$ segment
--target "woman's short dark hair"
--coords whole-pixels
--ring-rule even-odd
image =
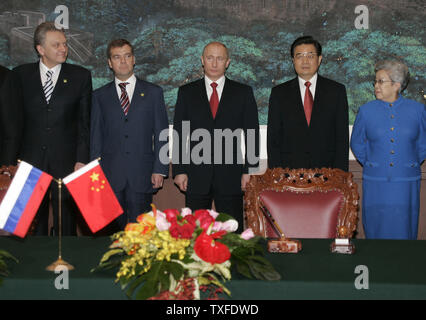
[[[110,59],[111,57],[111,49],[114,48],[120,48],[126,45],[128,45],[131,49],[132,56],[134,54],[133,47],[129,41],[125,39],[114,39],[116,40],[112,40],[108,45],[106,55],[107,53],[107,58]]]
[[[296,39],[291,46],[291,56],[293,59],[294,55],[294,51],[295,47],[296,47],[303,44],[312,44],[315,46],[317,55],[320,56],[321,56],[322,52],[322,47],[320,43],[311,36],[303,36]]]

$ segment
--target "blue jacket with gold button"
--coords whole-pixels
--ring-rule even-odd
[[[359,111],[354,124],[351,139],[351,148],[355,156],[363,166],[363,178],[367,180],[386,181],[412,181],[421,179],[420,165],[426,157],[426,110],[423,104],[399,96],[395,102],[391,103],[380,100],[371,101],[360,107]]]

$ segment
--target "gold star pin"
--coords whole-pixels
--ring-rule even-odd
[[[92,182],[97,181],[99,181],[99,174],[95,172],[94,171],[90,177],[92,180]]]
[[[143,97],[144,97],[144,93],[139,94]]]

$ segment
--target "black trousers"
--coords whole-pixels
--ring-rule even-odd
[[[244,222],[243,213],[243,195],[225,195],[219,194],[214,192],[213,187],[209,194],[205,195],[191,194],[186,193],[185,205],[193,211],[200,209],[212,209],[212,202],[214,201],[216,211],[219,213],[224,213],[229,215],[233,217],[238,223],[238,228],[237,233],[241,233],[244,228],[243,220]]]
[[[34,235],[40,236],[53,235],[57,236],[59,233],[59,201],[58,184],[53,180],[41,203],[35,218],[36,220]],[[77,234],[76,227],[76,216],[80,214],[79,210],[64,184],[62,184],[61,197],[62,198],[61,205],[61,213],[62,235],[67,236],[74,236]],[[53,227],[49,229],[49,217],[50,207],[52,207],[53,217]]]
[[[124,230],[127,224],[136,222],[136,218],[141,214],[151,211],[151,205],[153,196],[149,193],[145,193],[137,192],[131,188],[127,182],[125,189],[115,192],[115,197],[116,196],[123,210],[123,214],[121,215],[103,229],[99,231],[96,235],[110,235],[119,231]]]

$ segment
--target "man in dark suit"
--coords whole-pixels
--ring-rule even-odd
[[[186,206],[193,210],[200,209],[210,209],[214,200],[216,210],[233,216],[239,222],[239,230],[243,229],[243,205],[242,192],[249,180],[249,168],[258,168],[259,132],[257,105],[251,87],[231,80],[225,77],[225,72],[230,63],[229,55],[226,46],[218,42],[212,42],[205,47],[201,59],[204,69],[204,78],[185,85],[179,88],[174,119],[174,129],[176,133],[173,139],[173,175],[180,190],[186,192]],[[240,136],[244,133],[246,150],[244,161],[241,149],[242,141]],[[179,141],[174,141],[176,135]]]
[[[2,107],[2,103],[4,103],[5,96],[6,90],[7,89],[3,88],[3,84],[9,71],[10,70],[0,65],[0,110]],[[3,130],[4,129],[0,128],[0,154],[2,153],[3,137]],[[0,123],[2,122],[0,117]],[[0,116],[1,118],[1,113]],[[1,166],[1,162],[0,164]]]
[[[63,30],[58,30],[52,22],[46,22],[41,24],[36,28],[34,36],[34,47],[40,58],[39,62],[17,66],[11,74],[9,85],[10,89],[7,99],[7,104],[3,109],[3,127],[5,131],[3,159],[2,164],[16,164],[17,159],[21,159],[46,172],[57,178],[62,178],[83,166],[89,159],[89,139],[90,111],[92,84],[90,72],[82,67],[65,63],[68,52],[67,41]],[[64,235],[76,235],[76,225],[75,216],[78,211],[68,192],[62,187],[62,230]],[[49,192],[47,192],[36,217],[38,222],[35,233],[40,236],[49,234],[48,226],[49,206]],[[58,185],[54,181],[51,186],[51,192],[55,234],[58,232],[57,218],[58,210]]]
[[[101,157],[101,165],[124,211],[115,223],[122,231],[128,222],[135,222],[138,215],[151,210],[152,196],[154,189],[160,188],[163,183],[163,177],[168,175],[168,157],[163,164],[159,157],[160,149],[167,141],[160,141],[160,133],[164,130],[168,137],[168,122],[162,88],[158,86],[135,77],[134,72],[135,59],[132,46],[127,40],[119,39],[111,42],[107,49],[108,63],[115,76],[114,81],[94,91],[92,100],[91,135],[91,158]]]
[[[291,54],[295,70],[298,76],[294,79],[274,87],[271,92],[269,106],[267,134],[268,164],[269,168],[280,167],[287,168],[320,168],[325,167],[338,168],[348,171],[349,134],[348,129],[348,106],[345,86],[332,80],[320,76],[317,72],[322,60],[320,43],[308,35],[295,40],[291,48]]]

